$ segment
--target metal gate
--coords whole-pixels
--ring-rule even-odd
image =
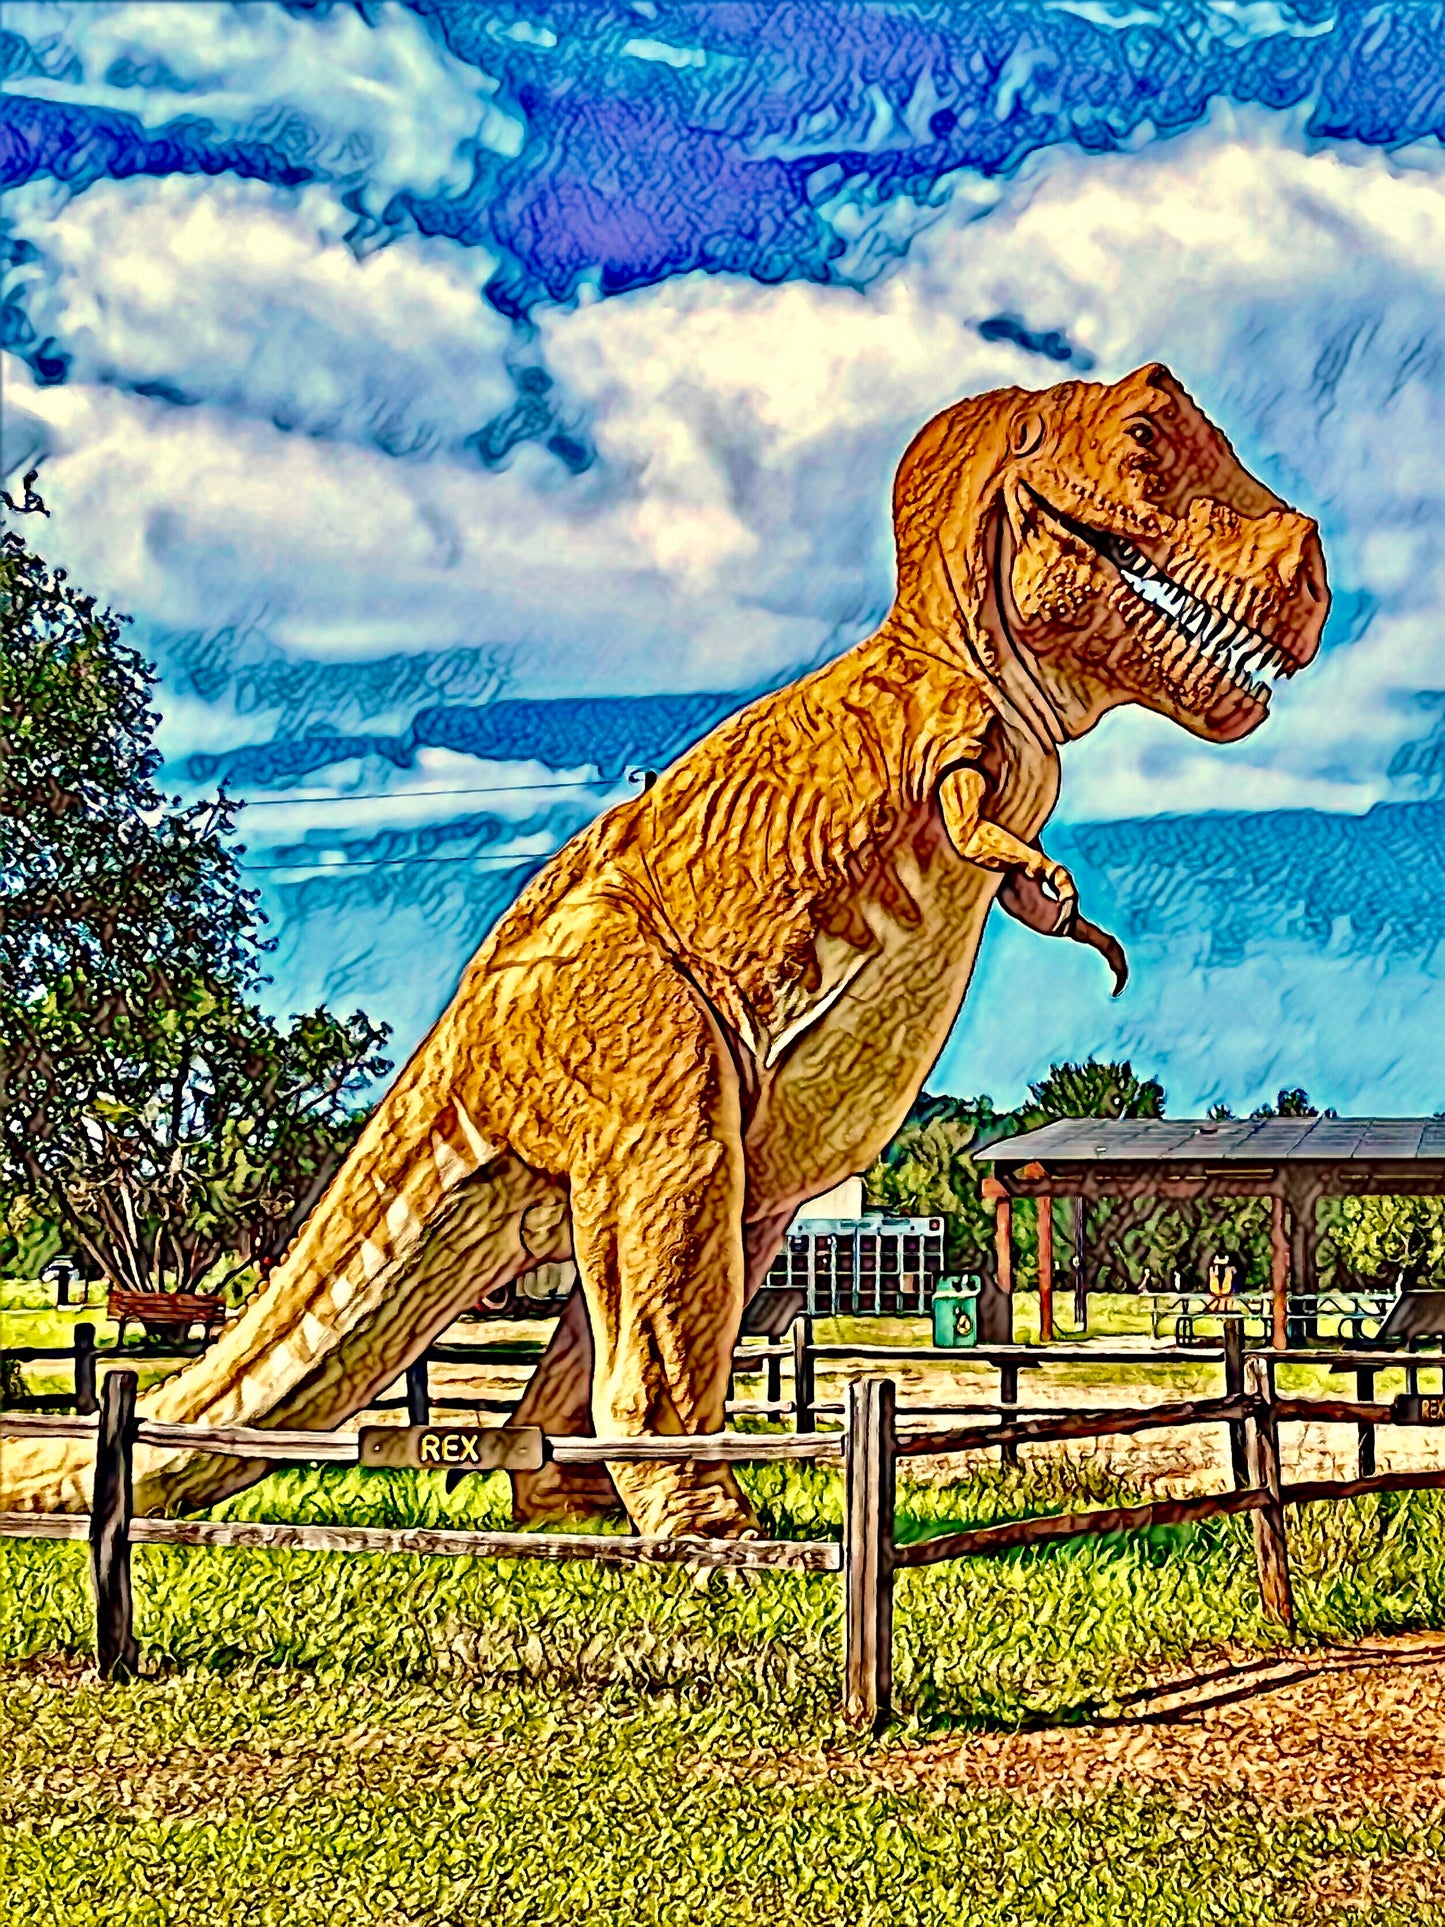
[[[944,1221],[940,1218],[892,1218],[870,1216],[859,1219],[821,1219],[796,1222],[767,1278],[769,1288],[803,1289],[809,1314],[816,1316],[926,1316],[931,1308],[933,1292],[944,1270]]]

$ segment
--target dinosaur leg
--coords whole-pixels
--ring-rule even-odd
[[[584,1294],[580,1282],[573,1290],[511,1422],[535,1425],[551,1435],[593,1435],[592,1414],[593,1347]],[[536,1473],[511,1473],[514,1518],[530,1525],[553,1519],[601,1517],[617,1511],[622,1503],[606,1467],[560,1466],[549,1462]],[[791,1210],[744,1226],[745,1303],[749,1302],[765,1280],[792,1215]]]
[[[595,1358],[592,1395],[593,1422],[598,1436],[705,1433],[724,1429],[727,1383],[742,1312],[741,1147],[690,1118],[677,1133],[649,1132],[625,1162],[608,1164],[572,1187],[574,1252],[587,1295]],[[637,1529],[644,1535],[734,1537],[756,1528],[730,1467],[722,1465],[613,1462],[608,1469]]]
[[[538,1426],[551,1436],[593,1436],[592,1413],[593,1348],[584,1292],[580,1284],[574,1285],[543,1354],[509,1423]],[[533,1524],[556,1519],[602,1517],[620,1510],[622,1502],[605,1466],[565,1466],[547,1462],[537,1473],[511,1473],[513,1516],[520,1523]]]

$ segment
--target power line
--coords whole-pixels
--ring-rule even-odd
[[[295,803],[342,803],[367,800],[408,801],[413,798],[503,794],[559,790],[598,789],[616,786],[602,779],[594,782],[572,780],[537,784],[499,785],[402,791],[305,794],[230,799],[247,808],[286,806]]]
[[[246,873],[270,873],[286,871],[321,874],[350,869],[395,865],[408,866],[442,863],[500,864],[516,867],[533,857],[544,858],[556,852],[532,852],[503,856],[459,855],[436,857],[407,855],[370,859],[344,859],[340,862],[315,864],[299,861],[265,865],[255,864],[238,866]],[[412,795],[456,795],[505,793],[510,790],[595,789],[604,785],[572,781],[551,784],[502,786],[479,788],[442,789],[404,793]],[[639,769],[629,773],[629,781],[641,780],[645,792],[656,782],[656,772],[650,769]],[[284,801],[349,801],[353,798],[333,795],[325,797],[288,799],[257,799],[263,803],[278,803]],[[396,792],[381,792],[378,797],[394,800]]]
[[[238,866],[246,873],[258,873],[297,870],[314,875],[329,875],[342,870],[389,865],[418,865],[461,863],[510,865],[515,866],[533,859],[544,860],[555,852],[537,851],[505,856],[460,855],[436,857],[401,856],[371,859],[347,859],[333,863],[308,863],[300,860],[278,864]]]

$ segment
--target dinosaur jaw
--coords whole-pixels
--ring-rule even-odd
[[[1252,583],[1191,556],[1172,573],[1129,538],[1081,521],[1025,483],[1026,493],[1050,533],[1076,549],[1079,544],[1107,566],[1106,612],[1094,631],[1106,646],[1105,675],[1128,687],[1127,694],[1165,712],[1191,732],[1218,742],[1236,741],[1256,729],[1268,716],[1273,685],[1294,675],[1315,657],[1329,593],[1311,577],[1302,596],[1282,597],[1274,583]],[[1188,575],[1192,588],[1177,576]]]

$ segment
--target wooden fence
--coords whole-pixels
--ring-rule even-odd
[[[996,1399],[910,1407],[910,1416],[958,1416],[987,1411],[1008,1413],[1033,1409],[1020,1399],[1020,1374],[1069,1363],[1105,1364],[1131,1368],[1224,1365],[1226,1391],[1239,1389],[1241,1364],[1230,1373],[1229,1353],[1243,1344],[1239,1322],[1227,1322],[1219,1345],[1157,1346],[1146,1351],[1092,1341],[1082,1344],[1016,1344],[959,1349],[815,1342],[813,1319],[805,1314],[796,1319],[786,1340],[739,1345],[733,1360],[733,1378],[762,1376],[762,1399],[728,1399],[728,1414],[789,1420],[797,1433],[812,1431],[818,1417],[836,1418],[843,1410],[841,1401],[819,1401],[816,1389],[818,1367],[852,1362],[886,1366],[924,1364],[937,1368],[989,1367],[997,1376]],[[409,1424],[426,1424],[439,1411],[510,1414],[517,1397],[467,1397],[435,1389],[431,1378],[434,1365],[536,1365],[545,1348],[540,1340],[503,1340],[472,1345],[438,1340],[404,1372],[400,1391],[372,1400],[368,1410],[405,1409]],[[177,1341],[122,1347],[97,1345],[95,1326],[76,1324],[71,1347],[2,1347],[0,1356],[22,1363],[58,1362],[72,1367],[76,1411],[96,1412],[98,1367],[198,1356],[205,1341]],[[1440,1358],[1414,1351],[1369,1348],[1278,1351],[1250,1346],[1249,1351],[1276,1364],[1317,1365],[1355,1376],[1358,1399],[1369,1403],[1378,1372],[1404,1368],[1410,1392],[1418,1390],[1418,1369],[1440,1365]],[[11,1402],[14,1410],[53,1408],[56,1395],[33,1394]],[[1374,1434],[1368,1427],[1361,1434],[1362,1453],[1368,1459]]]
[[[136,1375],[120,1370],[105,1375],[98,1415],[0,1414],[0,1435],[94,1438],[97,1453],[90,1515],[0,1514],[0,1535],[89,1540],[99,1669],[106,1678],[133,1673],[139,1661],[132,1612],[130,1546],[169,1544],[725,1567],[744,1570],[842,1572],[845,1587],[844,1710],[849,1722],[880,1732],[892,1715],[893,1586],[897,1572],[963,1557],[995,1556],[1084,1536],[1117,1534],[1237,1513],[1250,1513],[1262,1605],[1267,1616],[1286,1627],[1294,1622],[1285,1511],[1288,1504],[1445,1486],[1445,1469],[1284,1485],[1277,1430],[1282,1421],[1343,1422],[1371,1430],[1402,1418],[1396,1405],[1281,1397],[1274,1387],[1271,1355],[1244,1355],[1238,1337],[1226,1348],[1227,1395],[1131,1410],[1054,1412],[1035,1419],[1004,1412],[995,1423],[901,1433],[897,1420],[920,1413],[897,1407],[895,1381],[875,1373],[847,1384],[842,1431],[611,1439],[555,1437],[537,1442],[556,1463],[841,1461],[846,1472],[843,1542],[730,1541],[134,1518],[131,1459],[136,1444],[290,1463],[358,1464],[361,1444],[355,1435],[160,1423],[136,1418]],[[896,1478],[899,1459],[1106,1437],[1201,1423],[1229,1427],[1233,1490],[1019,1519],[899,1544],[896,1538]],[[1444,1398],[1424,1401],[1429,1422],[1445,1422]]]
[[[727,1414],[790,1421],[795,1434],[811,1434],[819,1420],[841,1418],[844,1402],[817,1399],[817,1368],[850,1362],[877,1366],[986,1367],[996,1373],[997,1397],[907,1407],[909,1420],[995,1414],[1004,1420],[1034,1412],[1049,1420],[1072,1415],[1057,1406],[1031,1406],[1020,1396],[1020,1375],[1055,1365],[1082,1363],[1135,1368],[1222,1365],[1225,1397],[1242,1393],[1245,1344],[1241,1320],[1225,1321],[1220,1346],[1154,1347],[1147,1351],[1098,1343],[983,1346],[965,1349],[814,1342],[814,1319],[802,1314],[784,1341],[740,1345],[733,1358],[733,1378],[762,1374],[764,1397],[754,1401],[728,1396]],[[508,1416],[515,1408],[517,1397],[466,1397],[433,1390],[432,1365],[535,1365],[545,1348],[539,1340],[503,1340],[474,1345],[438,1340],[405,1371],[401,1393],[372,1400],[368,1410],[405,1409],[409,1425],[427,1425],[435,1412],[463,1411]],[[93,1325],[76,1324],[71,1348],[4,1348],[3,1356],[22,1363],[58,1360],[73,1367],[75,1411],[84,1415],[98,1411],[98,1367],[196,1356],[205,1349],[204,1340],[99,1348]],[[1380,1371],[1404,1370],[1408,1395],[1418,1394],[1420,1370],[1445,1368],[1441,1355],[1379,1348],[1284,1350],[1251,1346],[1248,1353],[1265,1361],[1272,1391],[1277,1365],[1311,1365],[1354,1377],[1357,1403],[1370,1405]],[[1357,1471],[1364,1478],[1376,1472],[1376,1424],[1358,1421]],[[1243,1477],[1244,1432],[1238,1423],[1231,1428],[1231,1460],[1237,1485]],[[30,1395],[9,1402],[12,1410],[52,1409],[54,1396]],[[1011,1434],[999,1447],[1005,1464],[1018,1463],[1018,1442]],[[791,1396],[783,1398],[785,1362]]]

